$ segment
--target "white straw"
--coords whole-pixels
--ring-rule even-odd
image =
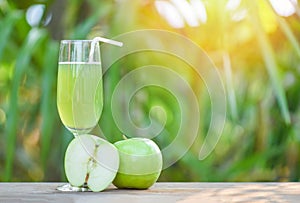
[[[92,43],[101,42],[107,43],[121,47],[123,46],[123,43],[118,41],[113,40],[101,37],[95,37],[92,41]]]
[[[118,41],[113,40],[101,37],[95,37],[92,41],[90,53],[89,58],[89,62],[92,62],[93,58],[94,51],[95,47],[95,44],[99,42],[102,42],[110,44],[121,47],[123,46],[123,43]]]

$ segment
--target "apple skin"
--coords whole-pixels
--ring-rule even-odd
[[[117,188],[140,189],[147,189],[153,185],[158,179],[162,169],[162,155],[160,150],[158,146],[152,140],[144,138],[131,138],[114,143],[114,144],[118,150],[120,159],[119,169],[113,183]]]

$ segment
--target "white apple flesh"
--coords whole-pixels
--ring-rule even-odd
[[[114,145],[103,139],[93,135],[86,134],[75,137],[70,143],[66,151],[65,158],[65,172],[68,180],[71,185],[79,187],[85,184],[94,192],[101,191],[107,188],[112,181],[115,177],[119,167],[119,156],[118,151]]]

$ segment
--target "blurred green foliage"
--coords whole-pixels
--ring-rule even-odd
[[[147,64],[155,64],[172,68],[185,78],[198,96],[201,115],[200,127],[196,141],[182,159],[163,171],[159,181],[298,181],[300,177],[300,65],[300,49],[299,40],[300,32],[299,9],[297,5],[295,14],[288,17],[281,17],[272,8],[268,1],[257,1],[243,0],[235,9],[226,9],[227,0],[203,0],[208,20],[197,26],[191,26],[186,22],[182,28],[173,28],[156,8],[156,0],[102,0],[56,0],[34,1],[0,0],[0,181],[65,181],[63,166],[64,151],[72,136],[63,126],[58,115],[56,105],[56,82],[59,39],[87,39],[96,36],[114,37],[123,33],[140,29],[159,29],[173,31],[191,39],[205,50],[219,69],[226,89],[228,111],[223,134],[212,154],[204,160],[198,160],[198,153],[210,123],[210,98],[201,80],[196,77],[189,66],[176,58],[157,53],[139,53],[133,54],[115,63],[104,76],[104,86],[105,104],[103,113],[99,123],[102,133],[96,128],[94,133],[103,134],[112,142],[122,139],[122,134],[115,124],[112,116],[110,103],[113,90],[122,77],[130,71]],[[163,131],[154,139],[161,148],[167,146],[176,135],[180,122],[179,108],[176,99],[164,89],[148,87],[139,91],[131,103],[131,113],[137,125],[146,126],[150,123],[148,114],[153,106],[161,106],[167,113],[168,120]],[[37,12],[30,17],[38,23],[29,25],[28,9],[37,4],[42,5],[43,11],[40,21]],[[153,115],[160,123],[160,114]],[[165,42],[157,40],[163,47]]]

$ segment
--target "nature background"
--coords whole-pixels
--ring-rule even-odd
[[[203,161],[198,160],[199,147],[205,137],[210,121],[210,99],[201,80],[197,79],[189,67],[180,60],[153,53],[132,55],[113,66],[104,76],[105,107],[99,125],[105,136],[112,142],[122,139],[122,134],[115,124],[111,114],[110,97],[116,84],[125,75],[135,67],[139,67],[139,61],[149,61],[171,68],[177,66],[176,71],[183,75],[193,88],[199,100],[199,107],[201,111],[200,127],[196,141],[182,159],[163,171],[159,181],[299,181],[300,177],[300,49],[300,10],[297,0],[143,0],[29,0],[25,1],[13,0],[0,0],[0,181],[65,181],[63,162],[64,153],[68,144],[73,137],[64,127],[59,118],[56,106],[56,82],[59,39],[89,39],[95,36],[102,36],[111,38],[123,33],[140,29],[159,29],[172,31],[191,39],[207,52],[219,70],[226,90],[227,106],[226,122],[222,136],[213,152]],[[167,92],[158,88],[147,87],[141,90],[130,109],[131,116],[139,115],[135,121],[137,125],[146,126],[149,122],[149,111],[153,105],[160,105],[167,113],[168,120],[163,132],[154,139],[160,147],[166,146],[176,135],[180,121],[176,99]],[[155,43],[167,43],[158,39]],[[159,114],[156,118],[160,122]]]

